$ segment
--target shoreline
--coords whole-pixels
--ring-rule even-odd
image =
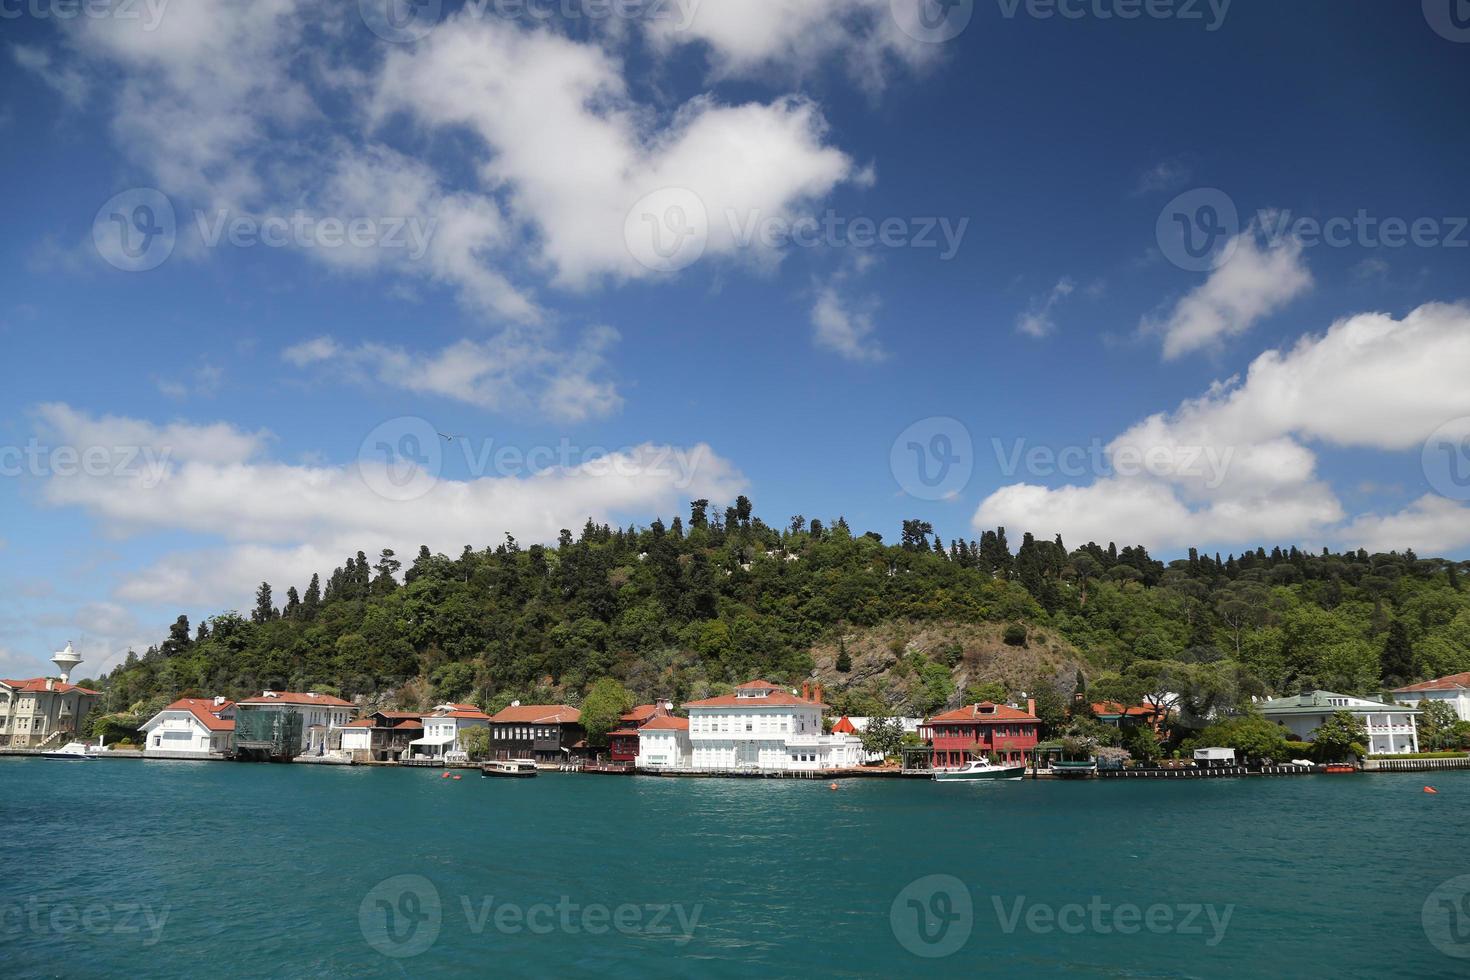
[[[1325,765],[1302,766],[1148,767],[1062,774],[1048,769],[1026,771],[1023,780],[1053,780],[1068,781],[1114,779],[1150,781],[1243,778],[1269,778],[1322,775],[1351,775],[1383,773],[1470,771],[1470,755],[1460,758],[1366,760],[1349,772],[1328,772]],[[894,767],[866,767],[857,769],[788,771],[784,770],[695,770],[641,769],[616,774],[667,779],[803,780],[808,781],[864,779],[931,779],[929,770],[905,770]],[[301,756],[284,763],[332,767],[369,767],[394,769],[479,770],[482,763],[417,761],[412,763]],[[97,760],[236,762],[244,761],[221,755],[201,755],[189,753],[151,753],[123,750],[94,753],[90,758]],[[35,749],[0,748],[0,758],[45,758],[47,752]],[[604,770],[538,765],[539,771],[586,775],[608,775]]]

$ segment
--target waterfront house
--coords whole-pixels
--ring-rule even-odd
[[[761,679],[737,686],[734,693],[688,703],[691,768],[709,770],[807,771],[853,768],[864,762],[861,740],[850,734],[823,734],[821,685],[804,685],[801,696]]]
[[[451,753],[462,753],[466,751],[462,738],[464,732],[471,728],[488,727],[491,720],[489,715],[474,705],[447,703],[436,706],[431,713],[420,716],[423,734],[409,742],[409,758],[444,759]]]
[[[350,720],[353,709],[352,703],[333,696],[312,692],[265,691],[261,696],[242,700],[236,704],[236,722],[235,745],[237,755],[248,758],[290,759],[300,755],[321,755],[340,746],[340,731]]]
[[[1451,675],[1396,689],[1392,692],[1395,702],[1422,708],[1425,701],[1438,701],[1449,704],[1454,710],[1458,719],[1462,721],[1470,721],[1470,672]]]
[[[1170,713],[1167,707],[1144,704],[1125,707],[1117,702],[1098,702],[1090,705],[1093,714],[1099,722],[1120,729],[1125,728],[1148,727],[1156,736],[1163,737],[1169,720]]]
[[[144,736],[144,754],[164,756],[192,755],[202,758],[222,757],[233,751],[235,728],[235,703],[222,697],[208,698],[186,698],[175,701],[147,720],[140,729]]]
[[[934,716],[920,727],[920,735],[929,746],[930,768],[958,767],[973,759],[994,758],[997,762],[1017,764],[1024,762],[1028,753],[1038,745],[1040,720],[1035,716],[1034,700],[1029,700],[1026,709],[986,701]]]
[[[667,715],[672,712],[672,702],[661,700],[655,703],[637,706],[628,712],[620,716],[618,728],[608,734],[609,746],[609,759],[613,764],[633,765],[641,751],[639,732],[642,727],[655,718]]]
[[[653,769],[689,768],[692,750],[689,734],[690,723],[688,719],[666,714],[660,714],[648,720],[638,728],[639,752],[636,758],[638,768]]]
[[[1369,754],[1401,754],[1418,752],[1417,725],[1418,708],[1400,704],[1391,704],[1318,690],[1296,696],[1266,701],[1257,706],[1263,716],[1285,727],[1298,740],[1311,742],[1314,731],[1330,719],[1337,711],[1346,711],[1358,719],[1367,730],[1367,750]]]
[[[363,718],[350,722],[342,728],[340,735],[340,748],[345,752],[351,753],[355,761],[397,761],[409,751],[412,740],[424,734],[421,712],[407,712],[377,711]]]
[[[580,710],[567,705],[524,705],[516,701],[490,718],[491,736],[491,758],[501,760],[526,759],[543,764],[563,763],[587,757],[586,733],[580,721]]]
[[[50,661],[58,667],[59,676],[0,680],[0,747],[23,748],[54,748],[74,739],[81,730],[88,714],[101,700],[102,693],[69,683],[71,670],[83,661],[69,642],[64,649],[54,654]]]

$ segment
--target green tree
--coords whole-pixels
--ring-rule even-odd
[[[835,662],[835,670],[840,673],[846,674],[851,672],[852,668],[852,661],[843,639],[839,637],[839,650]]]
[[[1459,719],[1451,705],[1446,702],[1438,700],[1422,700],[1419,704],[1421,714],[1418,719],[1419,742],[1421,750],[1432,751],[1455,747],[1454,728]]]
[[[1187,748],[1210,747],[1234,748],[1240,761],[1259,763],[1265,760],[1284,761],[1290,758],[1287,733],[1281,726],[1258,715],[1247,715],[1223,720],[1207,727],[1196,738],[1185,743]]]
[[[606,747],[608,733],[617,727],[620,717],[634,707],[634,697],[617,679],[604,677],[596,682],[588,692],[581,709],[581,722],[587,732],[589,743],[595,747]]]
[[[868,726],[860,735],[864,750],[869,753],[882,753],[885,758],[898,755],[902,746],[905,733],[902,723],[897,717],[874,717],[869,719]]]
[[[471,761],[481,761],[489,757],[491,740],[489,727],[480,725],[467,728],[460,732],[459,740],[461,749],[468,754]]]
[[[1412,677],[1414,670],[1414,651],[1407,625],[1400,619],[1394,619],[1389,626],[1381,657],[1381,678],[1386,686],[1395,686],[1403,683]]]
[[[997,704],[1005,703],[1008,698],[1008,691],[1004,686],[996,682],[985,682],[983,683],[973,683],[967,686],[964,695],[964,703],[972,705],[987,701]]]
[[[1364,744],[1367,740],[1367,733],[1361,721],[1349,711],[1338,711],[1312,733],[1313,754],[1317,761],[1326,763],[1347,761],[1351,756],[1362,756],[1366,754]]]

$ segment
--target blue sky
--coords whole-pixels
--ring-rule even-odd
[[[1466,554],[1470,340],[1467,131],[1456,97],[1470,79],[1470,26],[1430,3],[962,3],[945,11],[931,0],[671,0],[615,16],[529,18],[510,6],[391,2],[370,0],[326,10],[295,0],[97,5],[79,17],[63,2],[36,0],[0,20],[0,164],[7,188],[0,326],[8,370],[0,393],[1,565],[0,672],[30,676],[70,637],[96,667],[157,639],[173,616],[245,606],[262,578],[283,592],[353,552],[544,540],[587,519],[632,522],[684,512],[687,499],[748,493],[772,523],[798,513],[895,535],[902,518],[924,517],[949,539],[989,526],[1147,545],[1161,554],[1287,544]]]

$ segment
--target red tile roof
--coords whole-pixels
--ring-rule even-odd
[[[608,737],[636,737],[638,734],[638,729],[619,729],[608,733]]]
[[[758,679],[737,686],[736,690],[758,690],[762,689],[771,690],[783,690],[780,686],[771,683],[762,679]]]
[[[352,703],[330,695],[292,692],[270,692],[261,696],[242,700],[238,704],[251,706],[277,704],[312,705],[353,708]]]
[[[689,719],[670,715],[661,715],[651,720],[643,726],[643,730],[653,731],[662,730],[689,730]]]
[[[557,724],[567,724],[580,722],[580,710],[566,705],[521,705],[506,707],[489,719],[495,722]]]
[[[188,711],[209,731],[233,731],[236,725],[232,719],[221,719],[214,713],[224,711],[233,707],[235,703],[226,701],[216,707],[213,699],[180,699],[167,706],[164,711]]]
[[[1470,689],[1470,671],[1451,675],[1395,689],[1392,693],[1409,693],[1429,691],[1450,690],[1461,688]]]
[[[620,716],[619,721],[640,723],[656,716],[661,710],[659,706],[655,704],[638,705],[628,712]]]
[[[937,715],[929,719],[930,723],[1014,721],[1040,722],[1038,718],[1029,714],[1024,710],[1004,705],[996,705],[991,702],[982,702],[975,705],[969,705],[956,710]]]
[[[1118,702],[1100,702],[1091,704],[1091,709],[1095,715],[1123,715],[1149,718],[1167,715],[1167,709],[1155,707],[1151,705],[1140,705],[1128,707],[1125,711]]]
[[[361,728],[372,728],[377,726],[373,718],[366,718],[350,722],[344,727]]]
[[[0,683],[12,688],[21,693],[47,693],[47,680],[53,680],[53,686],[50,692],[63,694],[77,692],[87,695],[100,696],[100,692],[78,686],[55,679],[41,678],[18,680],[0,679]]]
[[[401,729],[405,730],[412,729],[424,729],[421,721],[411,719],[402,721],[392,727],[395,729]]]
[[[858,730],[845,714],[833,725],[832,732],[835,734],[858,734]]]
[[[435,717],[446,717],[462,719],[469,719],[490,720],[490,716],[477,708],[462,710],[457,710],[441,713],[436,713]]]

